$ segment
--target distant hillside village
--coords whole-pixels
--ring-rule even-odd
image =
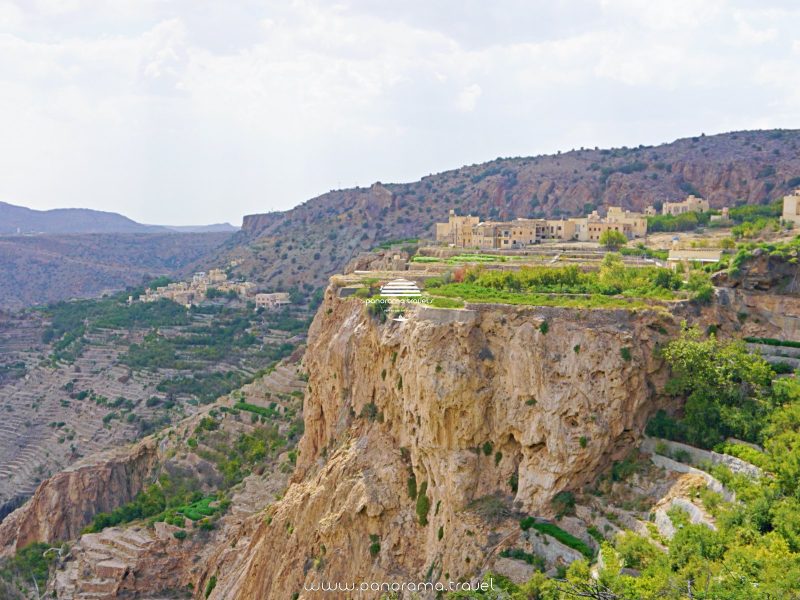
[[[459,216],[451,209],[448,223],[436,223],[436,236],[437,242],[460,247],[475,247],[485,249],[498,249],[520,247],[541,243],[546,240],[598,242],[605,231],[612,230],[624,234],[628,239],[641,238],[647,235],[647,216],[656,215],[655,207],[648,207],[644,214],[613,206],[608,208],[606,216],[602,217],[595,211],[585,217],[553,219],[535,218],[521,218],[505,222],[483,222],[477,217],[469,215]],[[662,214],[673,215],[694,211],[701,212],[709,210],[708,201],[690,196],[681,202],[665,203],[662,208]]]
[[[167,299],[188,307],[198,304],[204,300],[226,296],[230,298],[253,301],[256,308],[272,309],[291,304],[289,293],[283,292],[261,293],[257,292],[254,283],[247,281],[230,281],[226,272],[221,269],[212,269],[207,272],[198,272],[194,274],[191,281],[185,282],[176,282],[146,290],[144,295],[138,299],[144,302],[153,302],[163,299]]]
[[[568,241],[599,242],[603,233],[610,230],[622,233],[630,240],[645,237],[647,233],[647,218],[658,215],[658,211],[651,205],[643,213],[633,212],[617,206],[610,206],[605,216],[600,216],[596,210],[584,217],[555,219],[533,218],[518,218],[512,221],[481,221],[479,217],[470,215],[458,215],[451,209],[447,223],[436,223],[436,242],[456,247],[488,249],[508,249],[524,247],[547,241]],[[681,202],[665,202],[661,208],[661,214],[675,216],[691,212],[707,212],[711,209],[707,200],[691,195]],[[800,188],[794,194],[784,197],[783,221],[800,224]],[[719,215],[712,215],[711,221],[727,219],[728,211],[726,207]]]

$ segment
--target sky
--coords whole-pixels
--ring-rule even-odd
[[[339,2],[227,0],[0,0],[0,200],[33,208],[83,207],[120,212],[140,222],[159,224],[241,223],[242,215],[287,209],[331,189],[416,180],[431,173],[502,157],[541,154],[581,147],[657,144],[682,137],[743,129],[800,127],[800,2],[763,0],[344,0]]]

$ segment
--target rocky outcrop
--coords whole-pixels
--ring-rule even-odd
[[[306,362],[310,378],[304,409],[306,427],[293,484],[256,527],[246,552],[220,576],[213,598],[287,598],[320,580],[359,581],[412,580],[469,577],[483,566],[503,539],[521,534],[515,519],[522,513],[550,516],[552,496],[590,480],[610,461],[627,453],[638,439],[648,416],[660,406],[653,392],[664,381],[665,369],[653,350],[675,325],[670,315],[658,311],[586,310],[482,305],[454,311],[420,307],[408,308],[405,323],[380,323],[368,315],[361,300],[340,298],[331,288],[311,328]],[[422,496],[426,499],[410,499],[408,488]]]
[[[788,295],[800,297],[800,267],[798,267],[798,250],[776,256],[771,255],[766,249],[756,248],[751,253],[751,257],[744,261],[738,269],[721,271],[714,275],[714,283],[719,286],[753,292],[767,292],[778,295]]]
[[[8,555],[34,541],[51,542],[63,541],[76,538],[97,513],[109,511],[124,503],[131,501],[150,479],[157,462],[157,444],[154,438],[149,438],[131,448],[125,448],[93,456],[70,467],[43,482],[28,502],[8,516],[0,525],[0,555]]]
[[[344,274],[348,274],[358,271],[401,271],[406,270],[409,264],[410,254],[407,250],[382,250],[374,252],[365,252],[360,254],[349,262],[345,267]]]

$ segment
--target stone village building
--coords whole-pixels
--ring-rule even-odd
[[[790,222],[800,226],[800,187],[791,194],[784,197],[783,202],[783,207],[782,218],[786,223]]]
[[[488,221],[482,223],[478,217],[470,215],[456,215],[455,211],[451,209],[447,223],[436,223],[436,239],[438,243],[467,248],[474,247],[486,249],[505,249],[529,246],[545,240],[576,241],[598,241],[603,232],[607,230],[619,231],[631,239],[645,237],[647,230],[647,221],[644,215],[617,207],[609,207],[607,214],[604,218],[595,211],[583,218],[553,219],[519,218],[512,221],[500,222]]]

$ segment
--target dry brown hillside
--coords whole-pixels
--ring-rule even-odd
[[[272,287],[322,286],[329,275],[340,270],[353,256],[390,239],[432,236],[434,222],[445,218],[449,208],[497,219],[536,215],[577,215],[591,209],[612,205],[641,210],[649,204],[681,199],[691,192],[706,197],[714,208],[742,203],[767,203],[800,184],[800,129],[737,132],[689,138],[662,145],[631,148],[574,150],[556,155],[501,159],[424,177],[420,181],[404,184],[374,184],[370,187],[331,191],[288,211],[246,216],[242,231],[230,240],[223,252],[213,258],[215,262],[230,258],[240,259],[242,274]]]

